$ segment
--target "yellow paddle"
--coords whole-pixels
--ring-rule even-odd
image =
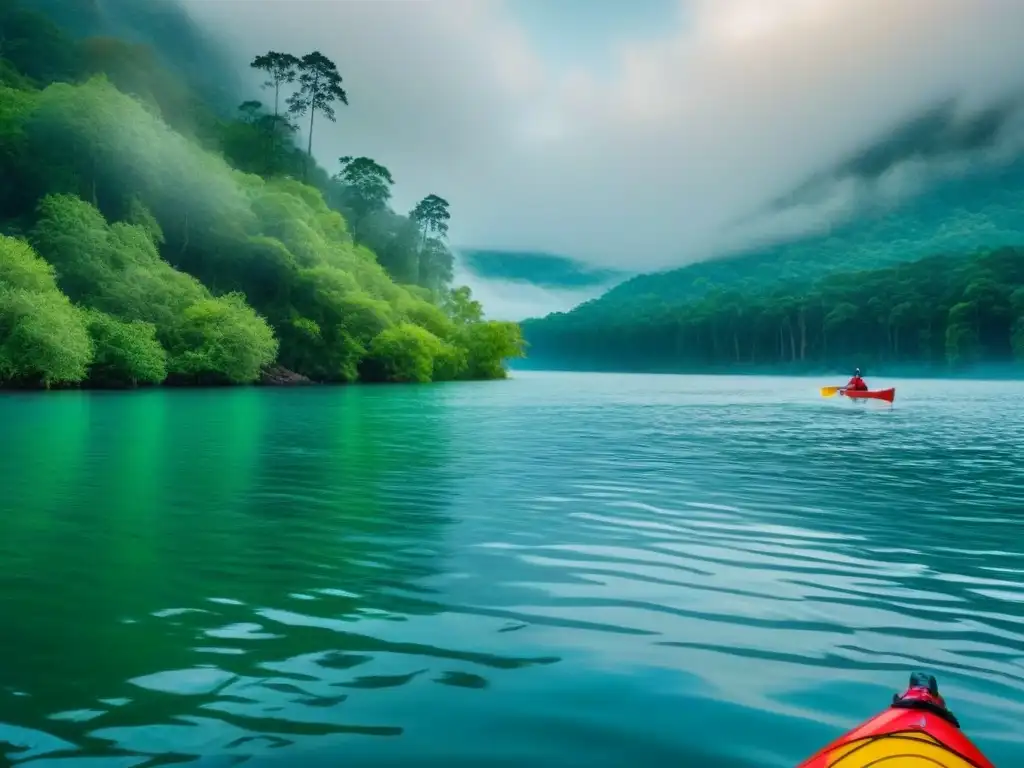
[[[838,386],[830,386],[826,387],[822,387],[820,390],[821,397],[831,397],[835,396],[838,392],[845,388]]]

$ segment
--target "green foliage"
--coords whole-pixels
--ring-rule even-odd
[[[80,381],[121,386],[170,380],[176,383],[242,383],[256,380],[264,367],[275,362],[319,381],[405,380],[444,379],[503,374],[502,359],[483,359],[506,348],[482,343],[471,327],[483,314],[465,308],[454,315],[434,302],[447,294],[454,259],[443,242],[449,217],[446,201],[432,195],[414,219],[396,214],[388,206],[391,172],[370,158],[346,159],[343,173],[331,180],[294,145],[295,126],[277,108],[281,90],[296,80],[298,89],[288,100],[291,114],[334,118],[334,104],[347,101],[335,64],[316,53],[300,58],[272,52],[253,61],[275,92],[275,114],[268,114],[258,101],[244,102],[234,119],[220,120],[148,48],[109,37],[100,18],[86,11],[69,15],[77,30],[99,35],[75,41],[51,33],[37,14],[29,14],[15,25],[17,50],[28,51],[27,42],[48,37],[67,50],[50,58],[75,63],[66,76],[44,75],[43,62],[33,62],[37,75],[10,68],[0,89],[0,231],[25,232],[53,272],[22,242],[0,267],[5,283],[5,339],[37,339],[46,327],[64,341],[50,352],[27,342],[6,344],[2,382]],[[44,0],[45,7],[70,12],[72,0]],[[354,239],[346,215],[361,225]],[[141,9],[132,19],[152,21]],[[36,368],[24,361],[38,351]],[[311,184],[294,180],[303,173]]]
[[[433,361],[433,381],[451,381],[464,378],[472,378],[467,375],[469,364],[469,353],[464,347],[450,343],[444,343],[435,353]],[[504,378],[507,374],[502,366],[500,375],[485,378]]]
[[[408,285],[421,284],[420,275],[423,254],[420,235],[412,222],[388,209],[379,209],[370,212],[360,219],[354,211],[351,216],[358,224],[357,234],[359,242],[374,252],[378,261],[393,278],[397,282]]]
[[[61,383],[75,383],[84,380],[94,351],[83,315],[57,288],[52,270],[25,242],[0,235],[0,384],[41,384],[46,387]]]
[[[446,237],[449,229],[448,222],[451,218],[448,201],[432,193],[419,202],[410,213],[409,217],[425,234],[434,234],[442,238]]]
[[[237,169],[267,177],[276,176],[301,175],[306,163],[305,155],[294,146],[294,140],[298,127],[283,116],[266,113],[259,101],[247,101],[239,106],[240,119],[226,123],[221,129],[220,147],[226,159]]]
[[[522,324],[534,359],[549,364],[591,368],[678,370],[785,362],[803,365],[840,364],[846,351],[869,359],[944,364],[948,354],[957,361],[1004,359],[1005,344],[985,344],[985,339],[1003,338],[1006,316],[991,320],[1004,330],[980,328],[981,358],[971,351],[974,336],[967,326],[959,326],[946,338],[947,311],[955,304],[928,287],[937,279],[911,263],[939,255],[949,255],[931,268],[955,270],[973,254],[1020,246],[1024,229],[1024,163],[1018,162],[994,174],[948,183],[906,205],[857,220],[823,234],[693,264],[679,269],[634,277],[568,313],[558,313]],[[792,300],[805,304],[805,321],[812,330],[821,311],[830,331],[803,347],[790,343],[790,328],[799,342],[799,316],[792,313]],[[855,342],[863,324],[883,312],[894,313],[894,340]],[[727,294],[737,297],[748,318],[737,338],[729,338],[728,316],[722,309]],[[870,293],[883,273],[902,286],[892,291],[896,300]],[[696,322],[701,313],[718,319],[717,343]],[[934,313],[924,296],[942,300],[941,318]],[[920,292],[907,283],[920,280]],[[872,288],[854,289],[862,280]],[[851,322],[843,324],[838,319],[845,315]],[[789,305],[775,294],[792,299]],[[890,266],[895,272],[876,272]]]
[[[447,233],[447,222],[450,218],[447,202],[435,195],[428,196],[407,216],[399,215],[388,206],[394,181],[389,170],[370,158],[342,157],[340,161],[343,170],[333,178],[326,196],[352,222],[356,240],[374,252],[378,261],[395,281],[408,286],[416,285],[432,291],[443,291],[453,278],[454,257],[441,238]]]
[[[945,333],[946,349],[946,359],[952,366],[965,366],[975,361],[978,352],[979,340],[976,318],[977,308],[972,302],[960,302],[949,309]]]
[[[361,219],[371,213],[382,210],[386,207],[391,197],[391,188],[394,183],[390,170],[368,157],[359,157],[355,158],[346,156],[339,159],[341,170],[335,178],[343,184],[351,194],[351,206]]]
[[[760,290],[735,291],[713,290],[697,300],[670,306],[651,303],[643,313],[599,317],[573,313],[523,324],[534,354],[572,366],[657,370],[688,370],[737,368],[782,364],[806,368],[899,363],[930,367],[962,367],[978,362],[1006,362],[1024,357],[1024,248],[1001,248],[971,256],[936,256],[879,270],[842,273],[820,279],[811,285],[780,282]]]
[[[45,17],[5,0],[0,6],[0,59],[4,60],[27,81],[42,84],[72,79],[79,74],[81,66],[81,53],[68,36],[55,24]]]
[[[435,358],[442,354],[444,347],[443,342],[424,328],[405,323],[381,331],[370,343],[367,367],[374,372],[369,376],[374,380],[397,382],[428,382],[433,379]]]
[[[268,79],[263,84],[263,88],[273,88],[275,94],[274,117],[279,117],[280,91],[282,86],[294,83],[298,75],[300,59],[290,54],[271,51],[265,54],[255,57],[250,66],[265,73]]]
[[[471,290],[464,285],[446,293],[443,302],[443,308],[452,319],[456,322],[465,324],[479,322],[483,316],[483,309],[481,304],[472,298]]]
[[[88,310],[86,314],[89,333],[93,341],[95,352],[89,371],[89,379],[96,384],[119,386],[135,386],[141,383],[159,384],[167,377],[167,354],[156,338],[156,328],[153,324],[136,320],[125,322],[97,310]]]
[[[1024,287],[1015,289],[1010,297],[1010,306],[1013,318],[1011,341],[1012,352],[1015,360],[1024,363]]]
[[[32,166],[27,153],[28,146],[24,128],[25,123],[35,106],[36,97],[34,93],[0,85],[0,216],[13,220],[31,209],[29,201],[35,184],[33,180]]]
[[[75,301],[127,321],[134,321],[153,327],[155,339],[170,352],[170,372],[198,381],[250,382],[258,378],[260,367],[273,362],[277,347],[270,327],[236,294],[214,298],[195,278],[177,271],[160,257],[150,231],[139,225],[120,223],[109,225],[95,207],[70,195],[51,195],[41,201],[33,239],[39,251],[57,268],[60,286]],[[150,374],[130,373],[137,370],[154,372],[154,353],[140,325],[133,325],[134,359],[142,368],[117,368],[123,382],[152,381]],[[149,214],[137,202],[132,209],[137,217],[148,221]],[[101,367],[100,372],[106,376],[113,369]],[[117,363],[106,360],[97,362],[112,365]]]
[[[424,241],[419,254],[417,274],[419,284],[433,291],[442,291],[452,282],[454,275],[454,258],[452,253],[442,241],[436,238],[428,237]]]
[[[195,128],[211,122],[212,118],[207,109],[181,81],[163,68],[151,48],[110,37],[96,37],[83,40],[79,47],[82,54],[81,76],[104,76],[120,91],[137,99],[160,113],[170,126],[187,134],[195,134]]]
[[[114,37],[148,46],[159,61],[205,103],[212,112],[220,113],[237,103],[242,86],[237,67],[219,36],[207,35],[194,20],[187,3],[175,0],[20,0],[20,5],[28,10],[37,11],[56,24],[75,42],[97,37]],[[7,5],[17,4],[19,0],[2,0]]]
[[[228,383],[250,383],[257,380],[263,368],[274,361],[277,351],[277,342],[271,329],[262,318],[254,318],[242,295],[234,293],[214,299],[206,299],[187,308],[179,331],[187,349],[172,361],[172,372],[201,380],[222,380]]]
[[[25,290],[0,288],[0,383],[39,383],[46,387],[59,383],[75,383],[84,380],[94,351],[80,311],[58,292],[34,292]]]
[[[0,235],[0,285],[10,289],[18,289],[39,293],[54,292],[58,291],[52,266],[38,256],[28,242]]]
[[[311,161],[314,122],[317,111],[332,122],[336,122],[334,103],[348,104],[347,95],[341,84],[342,80],[335,63],[318,51],[305,55],[298,61],[297,69],[299,89],[288,98],[289,113],[296,117],[310,114],[307,155]]]
[[[463,326],[458,337],[460,346],[466,350],[467,358],[465,370],[460,374],[460,378],[475,379],[496,379],[505,378],[507,374],[503,364],[505,360],[525,357],[525,345],[519,325],[515,323],[499,321],[476,322]]]
[[[20,72],[8,61],[0,58],[0,86],[16,90],[27,91],[33,90],[35,83]]]

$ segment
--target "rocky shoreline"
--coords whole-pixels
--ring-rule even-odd
[[[305,386],[316,383],[307,377],[285,368],[279,364],[266,369],[262,373],[258,383],[263,386]]]

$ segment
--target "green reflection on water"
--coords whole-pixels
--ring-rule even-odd
[[[329,621],[433,611],[429,600],[401,601],[383,594],[436,572],[445,499],[445,400],[434,391],[413,388],[388,395],[373,389],[328,389],[299,393],[246,389],[231,391],[153,391],[118,395],[83,393],[21,397],[5,406],[4,496],[0,551],[18,577],[2,594],[5,615],[23,620],[5,623],[0,651],[16,665],[5,665],[0,721],[47,723],[46,732],[103,753],[105,741],[83,738],[81,719],[94,714],[106,729],[157,722],[201,708],[218,687],[202,688],[183,700],[176,688],[188,684],[184,670],[206,667],[230,676],[267,676],[265,667],[327,646],[335,656],[324,664],[345,667],[348,645],[372,652],[389,649],[388,643],[332,631]],[[309,615],[311,626],[303,629],[258,620],[261,609]],[[402,485],[410,470],[421,478],[414,490]],[[81,710],[67,719],[47,720],[55,713]]]

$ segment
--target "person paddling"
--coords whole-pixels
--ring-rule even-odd
[[[846,386],[843,388],[844,390],[863,391],[867,391],[868,387],[861,375],[861,370],[857,368],[853,376]]]

